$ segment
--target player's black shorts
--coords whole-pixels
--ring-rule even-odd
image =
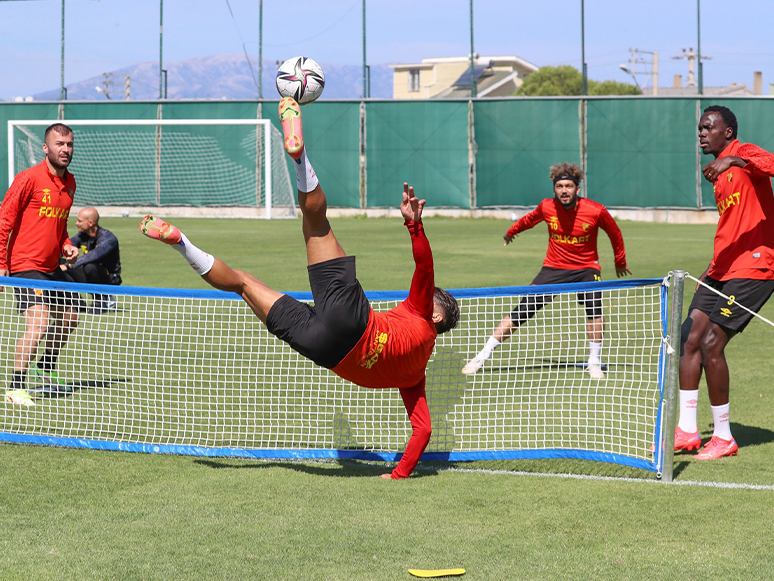
[[[361,338],[367,326],[370,312],[369,303],[361,286],[356,277],[355,256],[345,256],[309,266],[308,271],[314,306],[300,302],[285,294],[272,306],[267,316],[266,324],[269,331],[280,339],[288,343],[293,349],[322,367],[333,369],[348,354]]]
[[[738,306],[740,304],[757,313],[767,301],[774,291],[774,280],[732,279],[725,281],[719,281],[706,276],[702,282],[733,299],[730,301],[700,285],[693,298],[689,310],[696,309],[708,315],[711,322],[734,331],[742,332],[753,318],[752,314]]]
[[[17,302],[17,312],[22,314],[35,304],[44,304],[53,309],[73,308],[78,310],[85,309],[86,305],[79,293],[75,292],[14,287],[14,292]],[[74,283],[72,276],[58,268],[49,274],[37,271],[23,271],[10,274],[13,277],[40,280]]]
[[[600,271],[592,268],[571,270],[548,267],[543,267],[533,281],[531,285],[565,284],[583,282],[592,282],[600,280]],[[533,316],[546,305],[553,301],[553,295],[529,295],[524,297],[518,306],[513,311],[510,316],[513,324],[520,325]],[[602,316],[602,294],[599,290],[591,292],[582,292],[577,294],[578,302],[583,303],[588,319],[594,319]]]

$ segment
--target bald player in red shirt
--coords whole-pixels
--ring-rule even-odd
[[[299,205],[303,215],[302,228],[307,250],[309,279],[314,301],[313,307],[271,289],[250,274],[232,269],[220,260],[198,249],[175,227],[153,216],[146,216],[139,228],[145,235],[166,242],[181,253],[198,274],[213,287],[241,295],[269,331],[302,355],[349,381],[366,388],[399,388],[412,428],[412,434],[396,469],[381,477],[396,479],[408,478],[430,440],[431,424],[425,389],[425,372],[437,335],[455,327],[459,319],[459,309],[455,299],[447,292],[435,286],[432,254],[421,220],[425,200],[417,199],[412,188],[405,183],[400,208],[411,239],[415,269],[408,298],[394,309],[378,313],[372,309],[356,277],[354,256],[346,256],[334,235],[327,218],[326,198],[307,156],[303,141],[300,106],[292,99],[284,97],[278,106],[285,138],[285,148],[295,163]]]
[[[704,154],[712,154],[716,159],[703,168],[704,177],[712,183],[719,217],[714,243],[713,259],[700,279],[711,289],[698,285],[682,329],[679,373],[680,383],[680,414],[675,433],[675,450],[698,450],[702,443],[697,424],[699,382],[704,369],[714,423],[713,436],[695,459],[708,460],[736,454],[739,448],[730,431],[730,387],[729,370],[724,350],[729,341],[749,324],[753,315],[740,308],[740,304],[757,313],[774,292],[774,198],[771,179],[774,174],[774,155],[753,144],[740,143],[737,137],[738,125],[735,115],[728,107],[714,105],[705,109],[698,126],[700,146]],[[721,292],[732,300],[721,297],[710,289]]]
[[[56,123],[46,128],[43,149],[46,157],[41,163],[19,173],[8,190],[0,207],[0,275],[31,279],[73,282],[73,278],[59,269],[59,258],[63,255],[69,263],[74,263],[78,256],[78,249],[73,246],[67,234],[67,222],[76,186],[74,176],[67,170],[73,156],[73,132],[67,125]],[[44,291],[14,287],[18,312],[25,317],[25,333],[16,343],[12,378],[5,398],[12,403],[27,406],[35,404],[26,387],[27,372],[42,381],[43,387],[33,391],[54,393],[65,392],[72,390],[57,376],[55,368],[59,352],[78,322],[77,310],[81,305],[80,296],[76,293],[61,291]],[[45,339],[45,351],[36,366],[29,366],[37,351],[39,343]]]
[[[544,221],[548,227],[549,243],[542,270],[533,281],[532,285],[601,281],[597,244],[598,232],[600,228],[608,234],[614,250],[616,274],[620,277],[632,273],[627,269],[623,237],[615,221],[603,205],[578,195],[584,174],[577,165],[565,162],[551,167],[549,177],[553,183],[554,197],[543,200],[534,211],[528,213],[510,227],[504,236],[506,247],[520,233]],[[503,318],[481,351],[463,367],[462,374],[473,374],[479,371],[498,346],[554,298],[550,295],[531,295],[524,298],[511,314]],[[590,343],[590,355],[586,369],[593,379],[604,379],[604,374],[601,367],[601,353],[604,324],[600,292],[578,293],[578,301],[584,304],[587,317],[587,330]]]

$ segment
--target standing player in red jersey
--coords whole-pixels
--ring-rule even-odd
[[[425,391],[425,371],[438,334],[454,328],[459,320],[459,308],[454,298],[447,292],[434,286],[433,256],[420,218],[426,201],[417,199],[412,188],[405,184],[400,209],[411,239],[415,269],[408,298],[396,308],[379,314],[372,309],[356,277],[354,256],[346,256],[334,235],[328,220],[326,198],[307,156],[303,141],[300,107],[292,98],[283,98],[278,106],[285,138],[285,148],[295,162],[299,205],[303,215],[302,229],[306,245],[310,284],[315,303],[313,307],[271,289],[252,275],[229,267],[220,260],[198,249],[175,227],[153,216],[146,216],[139,226],[143,234],[169,244],[181,253],[198,274],[213,287],[241,295],[269,331],[302,355],[349,381],[366,388],[399,388],[413,430],[405,452],[395,469],[382,478],[408,478],[430,440],[431,424]]]
[[[46,156],[41,163],[17,174],[0,207],[0,275],[31,279],[73,282],[73,278],[59,269],[59,258],[63,255],[71,264],[78,258],[78,249],[71,244],[66,228],[76,186],[74,177],[67,169],[73,156],[73,131],[67,126],[57,122],[46,129],[43,148]],[[57,392],[70,390],[57,376],[55,369],[60,350],[78,323],[77,309],[83,304],[78,293],[14,288],[18,312],[25,317],[26,331],[16,344],[12,379],[5,396],[9,402],[27,406],[35,404],[25,387],[27,371],[41,341],[45,338],[45,352],[37,364],[29,369],[29,373],[41,379],[44,385],[43,391]]]
[[[722,106],[711,106],[705,109],[699,123],[699,144],[704,154],[712,154],[716,159],[703,168],[704,178],[713,183],[716,203],[720,215],[715,237],[713,258],[704,274],[699,278],[712,289],[699,285],[689,308],[688,315],[682,327],[680,367],[680,414],[675,433],[675,450],[698,450],[702,444],[697,425],[697,414],[699,383],[703,368],[705,372],[714,424],[713,436],[696,458],[702,460],[713,459],[737,454],[738,446],[730,432],[729,411],[729,371],[724,349],[730,340],[747,326],[753,315],[739,307],[740,304],[758,313],[774,291],[774,198],[771,179],[774,174],[774,155],[753,144],[741,143],[737,138],[737,120],[732,111]],[[720,291],[732,300],[721,297],[710,289]]]
[[[627,268],[623,238],[619,228],[604,206],[587,198],[579,198],[580,183],[584,176],[583,171],[576,165],[565,162],[551,167],[549,178],[553,181],[554,198],[544,199],[535,210],[525,215],[508,229],[504,237],[506,247],[520,233],[533,227],[542,221],[547,223],[549,238],[549,245],[542,269],[533,281],[532,285],[601,281],[597,245],[598,229],[604,230],[610,238],[615,255],[616,275],[621,277],[631,273]],[[526,322],[554,298],[550,295],[532,295],[524,298],[511,314],[503,318],[482,350],[462,368],[462,374],[473,374],[479,371],[489,357],[517,328]],[[593,379],[604,379],[604,374],[601,367],[601,352],[604,326],[600,292],[578,293],[578,301],[584,304],[588,320],[587,327],[590,349],[587,371]]]

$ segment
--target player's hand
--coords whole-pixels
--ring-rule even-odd
[[[710,182],[715,182],[722,173],[734,166],[743,167],[747,164],[742,158],[735,156],[728,156],[715,159],[704,167],[702,171],[705,178]]]
[[[10,272],[9,269],[0,269],[0,276],[6,276],[4,277],[10,276]],[[4,289],[4,287],[0,286],[0,291],[1,293]]]
[[[406,183],[404,183],[404,188],[402,201],[400,207],[401,213],[405,220],[412,221],[417,221],[421,220],[422,212],[426,202],[424,199],[421,200],[417,198],[414,192],[414,188]]]
[[[625,267],[621,268],[616,267],[616,274],[618,278],[624,277],[632,274],[630,270],[629,269]]]
[[[506,233],[503,237],[504,241],[505,241],[503,246],[506,246],[510,244],[518,234],[517,233],[514,237]]]
[[[74,264],[78,257],[79,252],[77,248],[72,245],[67,244],[63,248],[63,255],[66,259],[69,264]]]

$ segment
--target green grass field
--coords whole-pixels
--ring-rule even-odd
[[[0,579],[409,579],[408,568],[466,568],[465,579],[641,579],[653,576],[688,580],[774,578],[774,541],[769,531],[774,480],[769,361],[774,329],[756,320],[727,349],[732,379],[731,408],[732,429],[741,449],[738,456],[700,464],[689,454],[675,454],[675,486],[655,482],[653,474],[616,465],[568,460],[420,464],[415,476],[402,482],[376,479],[386,465],[351,461],[325,462],[249,461],[0,444]],[[546,246],[545,230],[538,226],[504,249],[501,236],[509,224],[503,221],[427,218],[426,229],[434,251],[437,285],[449,288],[528,285],[541,266]],[[308,290],[300,221],[178,220],[177,224],[200,246],[280,290]],[[367,290],[406,289],[413,270],[408,237],[399,219],[336,219],[331,222],[346,252],[357,255],[359,279]],[[622,222],[630,267],[635,277],[660,277],[679,267],[698,277],[711,257],[714,228]],[[125,285],[208,288],[176,253],[140,236],[136,219],[105,219],[102,223],[120,238]],[[703,438],[712,432],[706,388],[701,388],[699,418]],[[610,245],[600,236],[603,279],[614,273]],[[774,319],[774,303],[761,312]],[[686,285],[686,307],[694,288]]]

